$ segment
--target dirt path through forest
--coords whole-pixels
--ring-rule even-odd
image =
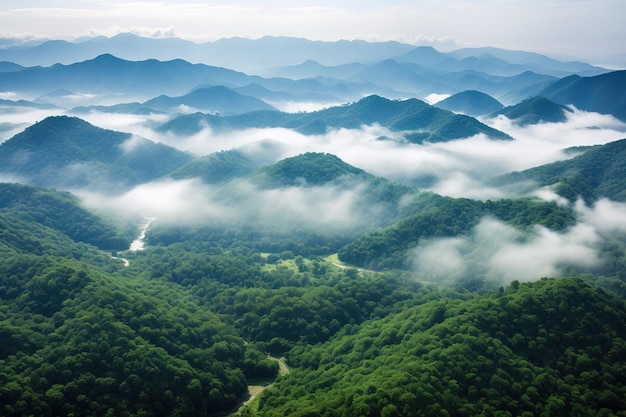
[[[266,389],[272,386],[274,382],[272,382],[266,385],[248,385],[248,396],[236,406],[230,414],[230,416],[236,415],[241,409],[252,401],[262,392]],[[279,366],[279,376],[283,376],[289,374],[290,370],[284,359],[271,356],[268,356],[268,359],[274,360],[278,362]]]

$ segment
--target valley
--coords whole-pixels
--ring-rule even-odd
[[[224,41],[251,54],[213,54],[215,44],[168,43],[127,34],[120,38],[1,49],[0,85],[0,157],[0,365],[0,414],[4,416],[418,416],[626,415],[626,167],[625,73],[579,62],[564,62],[534,53],[485,48],[440,52],[434,48],[396,43],[318,43],[286,38]],[[161,45],[160,56],[141,56],[141,45]],[[277,56],[272,68],[261,68],[258,54]],[[47,62],[55,46],[65,51],[54,63]],[[292,56],[275,52],[293,44],[297,51]]]

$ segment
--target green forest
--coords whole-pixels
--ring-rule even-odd
[[[569,268],[567,277],[493,286],[477,278],[447,286],[415,275],[405,261],[410,242],[465,234],[485,216],[495,218],[525,232],[539,226],[562,232],[576,222],[572,209],[530,198],[481,202],[417,192],[398,203],[405,190],[358,170],[347,169],[335,156],[307,154],[297,160],[328,167],[315,176],[305,162],[294,175],[289,161],[261,170],[251,178],[267,187],[279,187],[296,175],[305,178],[307,187],[335,180],[347,188],[357,177],[371,185],[369,199],[391,201],[386,222],[353,241],[316,233],[264,235],[250,226],[191,228],[155,223],[144,251],[128,251],[141,219],[120,220],[87,210],[71,193],[15,184],[1,184],[0,224],[0,415],[5,416],[384,416],[434,415],[467,416],[626,416],[626,324],[624,239],[606,235],[602,269]],[[251,385],[267,386],[252,402],[241,407]],[[281,374],[276,358],[284,358],[290,372]]]

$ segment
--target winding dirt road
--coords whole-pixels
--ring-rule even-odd
[[[252,401],[262,392],[273,385],[273,381],[272,383],[265,385],[248,385],[248,397],[243,401],[239,404],[236,407],[230,414],[232,416],[236,415],[241,409]],[[268,359],[274,360],[279,363],[279,376],[283,376],[289,374],[290,370],[284,359],[285,358],[277,358],[272,356],[268,356]]]

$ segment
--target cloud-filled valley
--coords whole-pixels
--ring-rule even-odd
[[[626,73],[575,60],[495,47],[456,48],[455,41],[422,40],[421,44],[351,40],[330,42],[280,36],[236,37],[198,44],[175,36],[181,29],[148,26],[130,33],[51,42],[0,40],[0,415],[5,416],[267,416],[558,415],[623,415],[626,365]],[[405,4],[383,9],[407,22],[423,6]],[[292,8],[303,20],[347,8]],[[167,10],[193,12],[195,22],[209,7],[169,4]],[[86,17],[122,4],[80,7]],[[369,16],[380,7],[360,2]],[[458,14],[466,27],[476,27],[464,13]],[[34,9],[49,21],[52,9]],[[448,45],[445,53],[427,44]],[[455,2],[455,11],[467,8],[465,2]],[[406,33],[392,38],[417,39]]]
[[[66,182],[64,187],[82,197],[86,207],[129,219],[150,217],[162,226],[236,228],[247,227],[261,233],[283,235],[298,232],[354,238],[394,224],[410,204],[413,193],[431,192],[444,196],[482,201],[529,197],[571,208],[576,213],[577,223],[564,230],[552,230],[539,225],[523,232],[504,222],[487,217],[470,232],[443,239],[425,239],[411,253],[417,276],[445,277],[442,281],[465,278],[468,273],[500,278],[503,283],[559,274],[562,264],[592,267],[598,263],[597,246],[603,233],[622,229],[619,203],[600,199],[594,207],[566,200],[553,185],[541,186],[528,179],[525,183],[501,186],[494,180],[503,175],[574,158],[590,146],[603,145],[626,137],[626,124],[618,111],[615,116],[577,108],[572,103],[560,104],[564,118],[552,122],[546,109],[524,102],[517,107],[531,113],[538,122],[526,123],[493,113],[472,118],[453,114],[415,100],[390,100],[373,95],[340,105],[321,94],[313,100],[315,88],[342,90],[345,96],[356,97],[361,87],[402,94],[388,87],[421,84],[412,78],[406,83],[394,76],[396,70],[432,78],[432,73],[420,73],[412,60],[424,60],[428,68],[459,60],[463,55],[445,55],[428,48],[418,48],[408,54],[375,64],[329,67],[313,63],[273,70],[294,73],[318,70],[329,74],[326,80],[261,78],[218,68],[191,66],[184,62],[124,61],[108,55],[75,66],[114,64],[139,71],[183,68],[199,80],[211,73],[237,87],[241,93],[223,86],[199,87],[179,96],[158,96],[145,101],[112,106],[75,107],[77,94],[64,90],[38,97],[25,95],[26,107],[17,104],[21,93],[3,93],[7,99],[0,120],[2,142],[50,115],[72,115],[100,128],[129,134],[109,151],[116,165],[109,160],[92,163],[80,158],[64,166],[50,165],[38,175],[40,179],[57,176]],[[258,169],[310,152],[337,156],[342,162],[406,188],[406,197],[388,201],[372,199],[373,185],[360,180],[352,183],[294,184],[271,188],[260,186],[250,175]],[[234,152],[245,159],[245,173],[224,181],[173,172],[177,165],[223,153]],[[540,91],[554,77],[535,74],[523,78],[479,75],[483,86],[501,91],[503,99],[521,96],[520,90],[536,83],[529,91]],[[280,103],[281,112],[232,114],[229,110],[201,114],[196,106],[209,110],[213,104],[230,110],[245,102],[266,108],[260,99],[244,95],[243,91],[260,93],[267,103]],[[423,101],[432,103],[451,96],[450,91],[437,91],[437,82],[430,80],[431,93],[420,90]],[[82,104],[104,104],[115,97],[101,92],[79,94]],[[579,68],[596,73],[602,69],[561,63],[557,72]],[[141,92],[142,79],[133,76],[115,83],[130,82],[135,93]],[[355,87],[358,78],[381,81],[380,86]],[[601,75],[578,80],[610,83]],[[22,179],[17,173],[3,172],[2,179]],[[533,65],[553,66],[555,62],[538,59]],[[73,66],[58,66],[56,72],[74,71]],[[161,167],[163,155],[169,155],[169,168]],[[39,109],[40,104],[62,106]],[[445,265],[432,262],[446,258]],[[459,75],[450,71],[450,81]],[[154,143],[170,146],[156,149]],[[60,83],[68,83],[67,78],[59,77]],[[89,90],[89,84],[75,84]],[[610,221],[602,213],[611,212]]]
[[[360,129],[336,129],[322,135],[304,135],[289,129],[279,128],[264,129],[258,128],[215,133],[209,126],[195,134],[188,136],[157,132],[150,128],[166,121],[166,116],[113,115],[95,112],[80,116],[98,126],[128,132],[190,152],[198,156],[231,149],[251,150],[265,142],[271,142],[273,155],[264,161],[268,163],[306,152],[324,152],[336,155],[346,162],[374,174],[449,196],[484,199],[506,197],[506,192],[483,184],[486,179],[514,171],[519,171],[556,161],[571,158],[575,153],[565,151],[570,148],[603,144],[626,137],[626,124],[610,116],[576,110],[567,116],[567,122],[519,126],[503,116],[483,120],[488,124],[510,135],[514,141],[494,141],[482,135],[448,142],[419,144],[407,143],[402,133],[379,126],[364,126]]]
[[[381,177],[443,195],[483,200],[513,197],[508,190],[488,185],[486,181],[496,176],[570,158],[579,153],[566,148],[599,145],[620,139],[626,135],[626,125],[612,117],[578,110],[568,115],[567,122],[519,126],[502,116],[484,121],[514,137],[512,141],[494,141],[482,135],[443,143],[412,144],[405,141],[402,133],[376,125],[353,129],[336,129],[322,135],[305,135],[285,128],[255,129],[216,133],[207,128],[191,136],[179,136],[159,133],[151,128],[166,120],[161,116],[146,118],[133,115],[88,114],[85,119],[100,126],[130,132],[192,153],[198,157],[220,151],[237,149],[264,165],[307,152],[324,152],[339,156],[345,162]],[[348,190],[332,186],[261,189],[246,180],[233,181],[225,187],[205,184],[196,179],[178,180],[167,179],[146,183],[114,196],[82,193],[88,207],[140,217],[157,217],[160,225],[186,225],[196,227],[250,227],[262,232],[286,236],[296,230],[331,236],[340,234],[353,236],[372,230],[372,220],[383,209],[364,200],[362,187]],[[560,276],[571,267],[592,269],[602,264],[599,254],[603,233],[626,230],[623,204],[604,199],[589,207],[580,201],[572,206],[578,218],[577,224],[565,230],[555,231],[539,226],[524,232],[497,220],[486,218],[467,235],[443,239],[426,240],[411,252],[416,278],[450,283],[481,277],[493,285],[508,285],[512,280],[525,281],[547,276]],[[546,200],[569,204],[547,189],[531,194]]]

